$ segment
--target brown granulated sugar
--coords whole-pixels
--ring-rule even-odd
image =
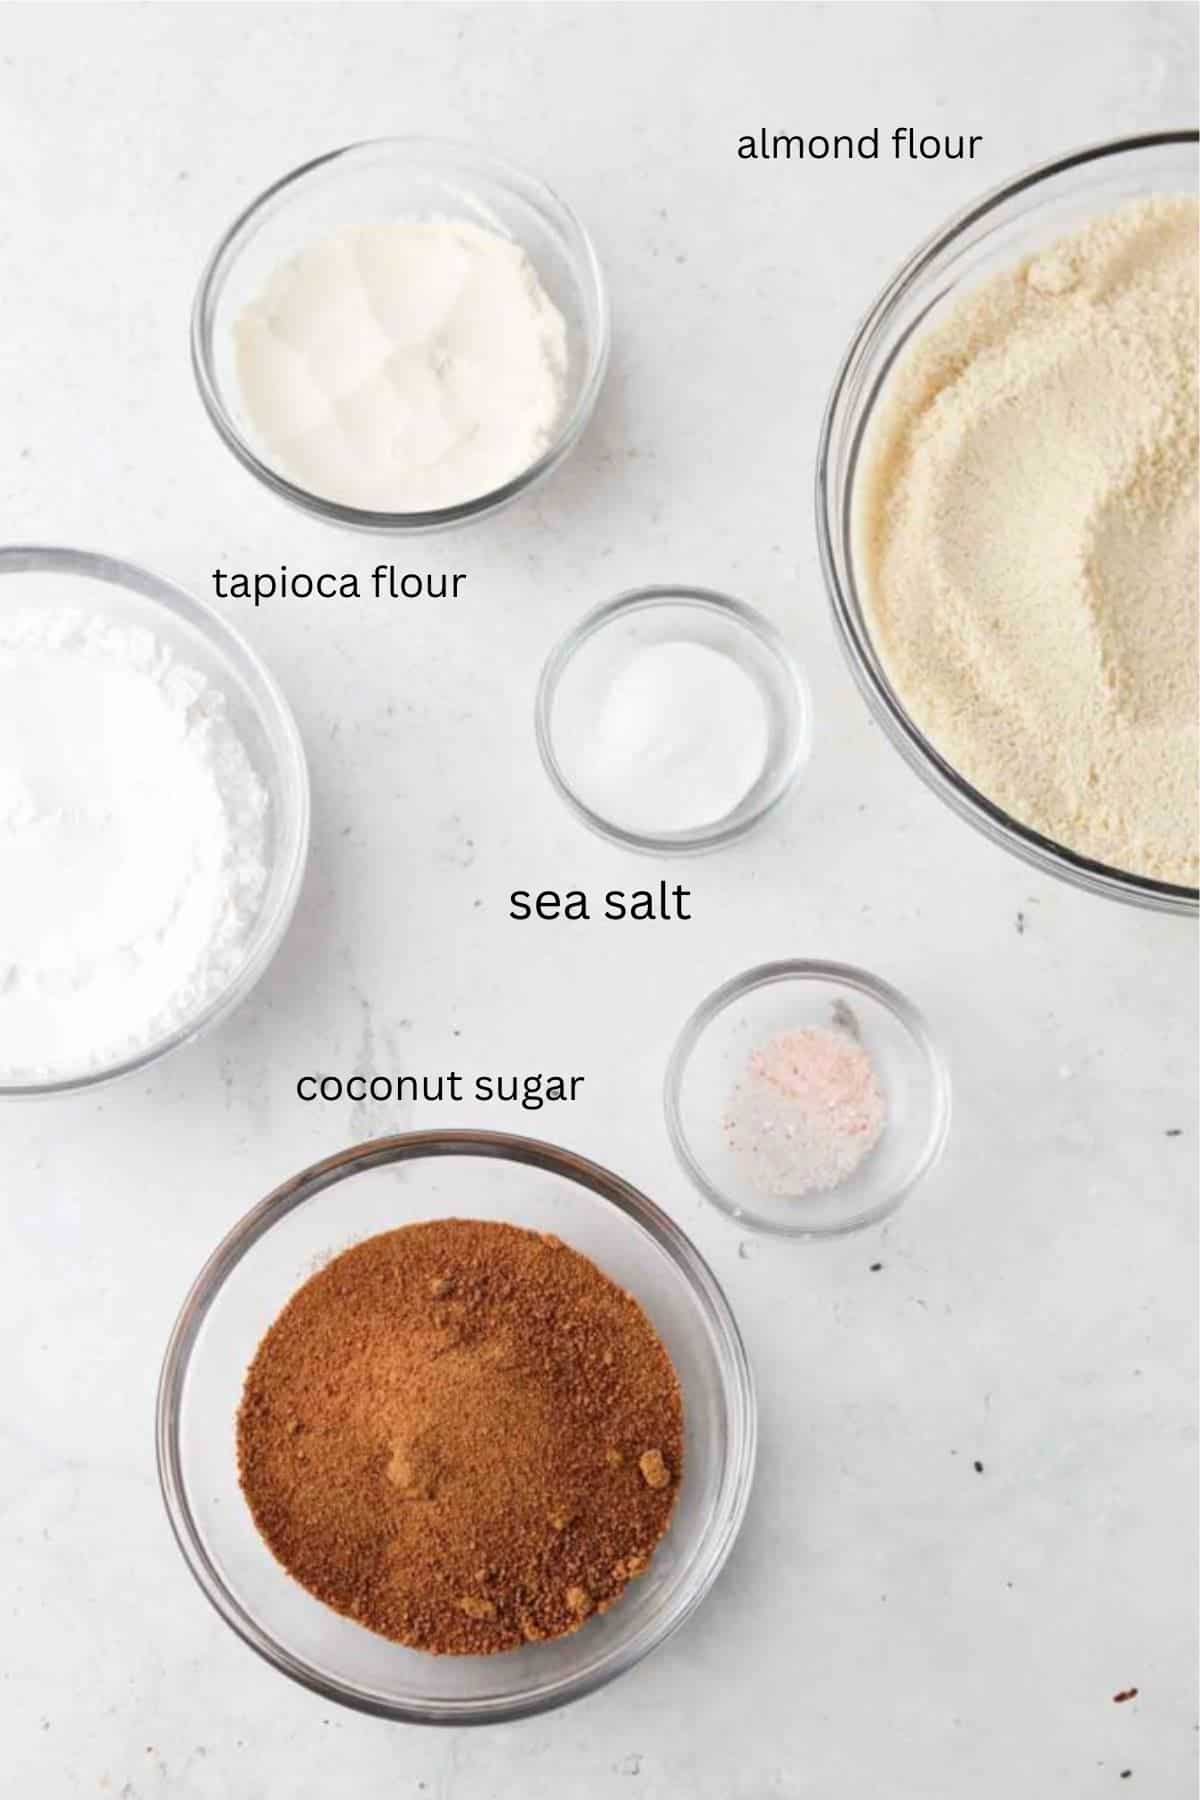
[[[247,1375],[237,1429],[240,1480],[257,1527],[282,1566],[320,1600],[388,1638],[436,1654],[488,1654],[563,1635],[610,1606],[644,1570],[671,1520],[682,1470],[683,1424],[680,1385],[666,1351],[639,1304],[587,1259],[557,1239],[499,1223],[449,1219],[409,1226],[370,1238],[336,1257],[294,1295],[262,1341]]]

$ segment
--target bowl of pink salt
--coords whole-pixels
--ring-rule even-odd
[[[746,1226],[781,1236],[827,1236],[871,1224],[891,1213],[934,1166],[945,1144],[950,1118],[950,1081],[945,1061],[923,1017],[908,999],[882,979],[844,964],[788,960],[758,967],[723,984],[696,1009],[681,1034],[668,1066],[665,1088],[666,1122],[676,1153],[696,1187],[717,1207]]]

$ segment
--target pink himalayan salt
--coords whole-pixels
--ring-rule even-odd
[[[734,1089],[723,1124],[727,1142],[743,1166],[747,1178],[758,1190],[777,1197],[798,1197],[835,1188],[850,1177],[879,1140],[886,1121],[886,1104],[872,1060],[863,1045],[847,1031],[814,1028],[782,1033],[751,1054],[745,1076]]]

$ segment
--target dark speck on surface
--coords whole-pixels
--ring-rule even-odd
[[[1018,935],[1023,935],[1026,928],[1026,914],[1022,911],[1016,912],[1016,928]]]
[[[1119,1691],[1113,1695],[1113,1702],[1119,1704],[1129,1701],[1137,1697],[1139,1690],[1135,1687],[1131,1687],[1127,1689]]]
[[[1131,1778],[1133,1771],[1130,1769],[1125,1769],[1120,1772],[1120,1779],[1125,1780]]]
[[[878,1272],[882,1271],[884,1265],[880,1262],[875,1262],[869,1266],[869,1272]]]
[[[979,1460],[974,1460],[973,1467],[976,1473],[981,1474],[984,1472],[984,1464]]]
[[[1169,1138],[1175,1138],[1182,1135],[1182,1128],[1171,1128],[1166,1130],[1165,1136]]]

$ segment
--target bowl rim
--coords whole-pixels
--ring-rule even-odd
[[[952,1084],[947,1061],[922,1012],[897,987],[857,965],[814,959],[784,959],[756,966],[721,983],[689,1015],[671,1052],[663,1082],[663,1103],[668,1134],[680,1164],[698,1191],[719,1211],[739,1225],[772,1237],[797,1241],[836,1238],[878,1223],[892,1214],[940,1161],[949,1135],[953,1103]],[[704,1033],[728,1007],[760,988],[783,983],[816,981],[841,986],[883,1005],[904,1028],[929,1069],[932,1086],[930,1125],[921,1154],[903,1181],[875,1204],[847,1218],[824,1224],[802,1222],[792,1225],[737,1206],[714,1181],[693,1151],[682,1121],[681,1093],[689,1061]]]
[[[202,269],[193,302],[190,327],[191,360],[194,378],[208,417],[227,448],[252,475],[293,506],[336,524],[368,532],[417,535],[467,523],[501,508],[547,476],[568,454],[587,427],[606,373],[611,343],[611,314],[607,286],[593,241],[575,211],[541,178],[465,139],[402,134],[357,140],[327,151],[286,172],[266,187],[239,212],[212,249]],[[382,152],[462,158],[486,170],[490,178],[534,201],[569,234],[571,262],[580,285],[589,289],[596,311],[596,333],[586,335],[587,369],[569,413],[561,420],[552,443],[534,462],[494,490],[453,505],[407,513],[357,507],[316,493],[287,477],[261,458],[237,425],[223,397],[214,362],[213,316],[219,291],[261,216],[320,170],[341,161],[365,160]]]
[[[736,841],[753,829],[786,797],[809,759],[813,733],[813,706],[810,688],[798,662],[782,633],[759,611],[738,598],[710,588],[681,583],[652,585],[629,589],[590,608],[552,648],[540,671],[535,698],[535,737],[543,766],[554,788],[571,812],[596,834],[629,849],[650,854],[683,856],[702,853]],[[564,774],[554,746],[552,713],[559,682],[573,659],[589,640],[624,616],[676,604],[716,614],[752,636],[776,663],[790,692],[789,741],[778,776],[755,807],[729,821],[674,834],[640,833],[613,823],[582,800]]]
[[[284,868],[278,903],[271,917],[262,919],[259,943],[225,987],[200,1011],[149,1046],[100,1067],[60,1077],[17,1082],[0,1079],[0,1100],[45,1098],[88,1090],[138,1072],[215,1027],[249,995],[275,956],[295,912],[307,865],[311,826],[310,778],[302,740],[288,701],[270,669],[244,636],[207,602],[150,569],[101,551],[46,544],[0,545],[0,581],[8,574],[55,572],[78,576],[131,592],[176,617],[225,654],[234,667],[244,662],[259,684],[284,746],[282,756],[294,783],[297,801],[291,850]],[[252,694],[256,711],[264,711]]]
[[[725,1563],[744,1520],[757,1456],[757,1407],[752,1369],[733,1311],[708,1263],[676,1222],[640,1190],[594,1161],[542,1140],[490,1130],[437,1128],[385,1136],[348,1147],[309,1166],[274,1189],[230,1230],[207,1259],[184,1300],[165,1350],[156,1398],[156,1459],[161,1494],[175,1541],[203,1594],[232,1631],[271,1666],[321,1697],[369,1715],[407,1723],[461,1726],[511,1721],[548,1712],[599,1689],[634,1666],[673,1635],[707,1595]],[[666,1253],[685,1276],[717,1348],[731,1441],[709,1527],[717,1526],[697,1580],[670,1615],[653,1623],[587,1673],[554,1679],[529,1694],[473,1700],[387,1701],[323,1674],[279,1643],[231,1595],[205,1548],[191,1508],[181,1462],[178,1425],[192,1350],[210,1309],[230,1273],[275,1224],[322,1191],[365,1170],[397,1162],[458,1155],[497,1159],[541,1169],[581,1186],[624,1213]]]
[[[874,716],[913,771],[957,813],[994,842],[1040,870],[1093,893],[1162,912],[1194,915],[1200,905],[1200,889],[1136,874],[1089,858],[1021,823],[973,785],[947,761],[914,722],[888,678],[869,631],[864,603],[845,592],[838,574],[833,542],[844,532],[845,520],[836,513],[847,509],[852,478],[842,496],[830,476],[832,438],[840,423],[850,378],[918,277],[969,227],[1019,195],[1055,177],[1094,162],[1144,150],[1198,144],[1200,133],[1195,128],[1180,128],[1104,140],[1037,164],[956,211],[918,245],[885,285],[853,333],[837,369],[823,415],[817,447],[814,493],[820,563],[839,641],[853,678]],[[889,357],[860,420],[851,449],[852,472],[857,465],[866,426],[893,359]]]

